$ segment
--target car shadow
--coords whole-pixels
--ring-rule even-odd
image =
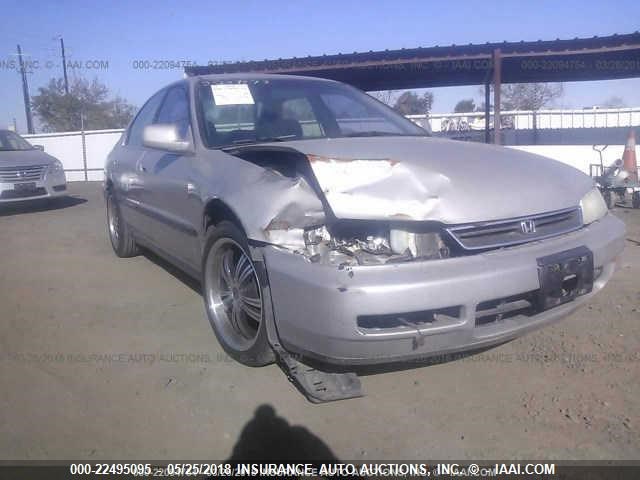
[[[0,204],[0,217],[7,216],[58,210],[71,207],[82,204],[87,202],[87,199],[81,197],[71,196],[64,196],[47,199],[26,200],[23,202]]]
[[[202,291],[200,282],[152,251],[146,248],[142,247],[140,249],[143,256],[156,265],[164,270],[168,273],[191,289],[199,295],[202,295]]]
[[[275,410],[270,404],[262,404],[255,410],[253,418],[245,425],[232,451],[230,458],[225,461],[234,465],[245,462],[254,463],[268,462],[273,463],[308,463],[316,465],[323,463],[337,463],[338,459],[329,447],[317,436],[304,427],[290,424],[283,418],[277,415]]]
[[[386,363],[367,365],[348,365],[344,366],[327,364],[306,358],[299,358],[300,361],[318,370],[323,371],[336,373],[353,372],[360,376],[368,376],[415,369],[449,363],[475,356],[498,347],[512,340],[509,340],[498,344],[474,349],[460,352],[438,354],[431,356],[401,361],[395,361],[390,363]]]
[[[499,344],[461,352],[440,354],[426,358],[380,365],[362,366],[355,369],[356,373],[361,376],[375,375],[385,373],[421,368],[454,362],[481,354],[508,342],[508,341]]]

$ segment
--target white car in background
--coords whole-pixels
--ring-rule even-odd
[[[67,191],[66,179],[62,163],[51,155],[45,154],[41,146],[33,146],[13,131],[7,130],[0,130],[0,204],[37,199],[44,199],[63,196]]]

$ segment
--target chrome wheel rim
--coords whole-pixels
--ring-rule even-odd
[[[110,194],[107,200],[107,208],[108,224],[109,232],[113,245],[117,246],[119,239],[119,217],[117,209],[114,204],[113,199]]]
[[[223,336],[226,343],[235,350],[245,351],[252,347],[256,341],[263,316],[262,295],[257,275],[254,266],[242,247],[231,238],[221,238],[214,243],[209,252],[205,265],[205,298],[209,316],[219,335]]]

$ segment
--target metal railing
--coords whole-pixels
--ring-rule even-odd
[[[501,118],[502,128],[521,129],[547,129],[623,127],[640,126],[640,107],[632,108],[600,109],[592,109],[570,110],[566,109],[529,111],[501,111]],[[426,128],[427,124],[433,132],[444,132],[479,131],[485,128],[484,112],[472,112],[468,113],[434,113],[422,115],[408,115],[410,119]],[[490,128],[493,129],[493,111],[490,111]]]
[[[69,180],[102,180],[102,174],[107,156],[121,136],[123,129],[83,131],[24,135],[33,145],[43,145],[45,151],[62,161]],[[535,128],[540,129],[573,128],[596,128],[640,126],[640,107],[636,108],[572,110],[510,111],[502,112],[503,128],[522,130]],[[419,115],[408,115],[409,119],[433,132],[452,132],[448,137],[463,139],[478,137],[477,141],[482,141],[481,132],[484,128],[484,112],[474,112],[472,113],[454,113]],[[576,153],[562,153],[573,147],[558,143],[557,154],[550,151],[550,145],[542,145],[538,149],[541,153],[571,164]],[[590,145],[585,153],[589,159]],[[489,128],[493,128],[492,117]],[[348,121],[359,122],[359,118]],[[588,167],[579,166],[583,171]],[[246,124],[247,129],[251,124]],[[536,146],[532,143],[527,145]]]

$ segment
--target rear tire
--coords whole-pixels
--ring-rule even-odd
[[[117,256],[123,258],[127,258],[135,256],[139,254],[139,249],[131,232],[130,229],[121,215],[119,204],[113,191],[107,192],[107,228],[112,247]]]
[[[634,191],[632,195],[632,207],[636,209],[640,208],[640,191]]]
[[[209,321],[220,344],[227,354],[242,364],[255,367],[269,364],[275,362],[275,355],[267,339],[264,293],[250,254],[246,237],[242,231],[231,222],[224,221],[208,230],[204,251],[202,269],[202,283],[205,308]]]

